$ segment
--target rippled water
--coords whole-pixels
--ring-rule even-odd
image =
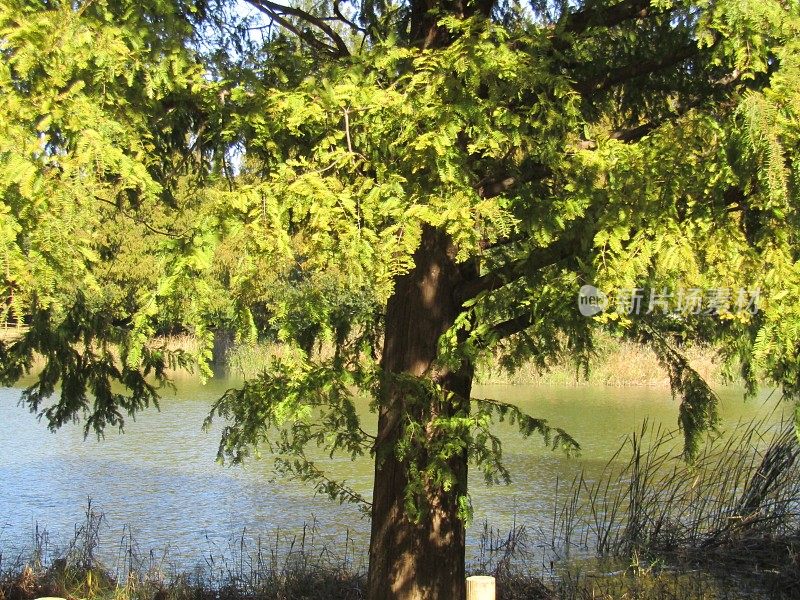
[[[205,554],[218,553],[245,530],[248,538],[275,536],[275,530],[298,531],[314,517],[320,525],[320,534],[341,541],[347,533],[365,549],[370,526],[354,506],[333,504],[303,484],[275,478],[268,460],[252,460],[243,466],[229,467],[215,463],[220,423],[207,433],[200,430],[212,401],[236,381],[218,379],[204,386],[189,380],[180,383],[176,392],[164,396],[160,412],[150,411],[127,424],[125,434],[109,432],[104,440],[84,439],[80,425],[69,425],[53,435],[18,403],[19,389],[0,388],[0,550],[8,555],[31,543],[35,526],[46,527],[52,540],[66,541],[82,518],[88,497],[106,517],[105,546],[113,550],[128,526],[142,549],[162,549],[168,545],[171,558],[186,567],[198,563]],[[470,531],[469,543],[474,546],[483,520],[504,530],[516,519],[531,530],[550,527],[556,478],[569,481],[583,468],[590,473],[599,471],[619,446],[625,435],[640,427],[643,419],[675,427],[678,408],[667,390],[512,386],[477,386],[475,395],[515,402],[534,416],[545,418],[576,436],[583,448],[580,458],[569,458],[544,448],[538,439],[523,441],[501,426],[506,462],[515,480],[510,486],[486,486],[478,473],[470,479],[476,520]],[[772,404],[761,399],[743,403],[740,390],[721,390],[723,426],[772,412]],[[327,467],[369,497],[373,467],[366,457],[353,463],[342,458]],[[366,416],[366,400],[361,408]]]

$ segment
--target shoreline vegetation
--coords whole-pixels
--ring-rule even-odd
[[[479,364],[476,370],[475,383],[489,385],[603,386],[614,387],[631,387],[635,386],[669,388],[669,374],[651,349],[644,345],[615,338],[609,335],[603,335],[599,338],[597,353],[590,362],[588,373],[584,374],[571,358],[566,356],[543,372],[531,361],[524,363],[511,374],[490,362]],[[216,339],[213,353],[215,364],[232,374],[247,377],[255,375],[271,356],[277,356],[282,351],[279,344],[264,342],[249,344],[236,344],[232,337],[222,335]],[[725,377],[722,361],[715,349],[708,346],[691,346],[684,351],[692,367],[712,386],[721,386],[736,383]],[[198,341],[190,334],[162,338],[157,342],[170,348],[195,352],[198,348]],[[324,345],[315,351],[324,356],[327,351]]]
[[[518,522],[506,533],[485,524],[467,567],[471,574],[493,574],[498,580],[498,600],[681,599],[797,598],[800,591],[800,447],[790,422],[777,427],[763,420],[743,424],[725,437],[709,438],[692,465],[675,456],[676,433],[647,425],[627,439],[599,477],[587,480],[581,472],[570,482],[555,482],[558,492],[551,508],[552,528],[535,531]],[[126,528],[116,549],[100,548],[101,529],[110,526],[89,501],[84,522],[76,526],[73,540],[61,547],[53,546],[46,532],[37,527],[32,548],[14,555],[0,552],[0,600],[29,600],[44,596],[94,600],[353,600],[365,597],[365,549],[355,547],[349,536],[334,548],[321,542],[316,521],[299,532],[278,532],[254,542],[243,533],[217,555],[203,554],[194,570],[181,571],[166,553],[141,551]],[[100,556],[116,557],[103,563]]]
[[[478,364],[474,383],[489,385],[600,386],[617,387],[646,387],[669,388],[669,378],[666,370],[651,349],[644,345],[615,338],[609,335],[600,335],[596,354],[590,361],[588,373],[584,373],[567,355],[543,372],[533,362],[525,362],[511,374],[490,362]],[[271,357],[280,355],[280,344],[268,342],[237,344],[231,335],[222,334],[215,337],[213,360],[215,366],[232,375],[247,377],[254,376]],[[685,350],[689,363],[712,387],[736,383],[725,377],[722,361],[715,349],[708,346],[692,346]],[[199,341],[191,334],[178,334],[155,339],[154,345],[193,353],[199,350]],[[0,340],[12,340],[25,329],[0,326]],[[315,351],[324,356],[327,350],[323,344]]]

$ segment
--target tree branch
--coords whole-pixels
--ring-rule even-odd
[[[671,53],[657,59],[643,60],[610,70],[599,77],[577,82],[575,87],[582,95],[590,95],[636,78],[656,72],[679,64],[699,54],[701,48],[693,41],[676,49]]]
[[[482,198],[487,199],[498,196],[518,185],[544,179],[552,173],[551,169],[546,165],[536,163],[530,166],[523,175],[517,176],[510,176],[494,179],[486,178],[475,185],[475,189]]]
[[[115,208],[120,214],[136,223],[141,225],[153,233],[159,235],[175,239],[180,239],[185,238],[186,233],[175,233],[153,227],[144,219],[138,218],[128,212],[118,204],[110,200],[101,197],[95,194],[94,198],[99,201],[107,204]]]
[[[575,227],[572,231],[547,246],[535,249],[525,258],[503,266],[496,270],[457,286],[454,292],[454,298],[459,305],[475,297],[482,292],[488,292],[501,288],[509,283],[543,268],[554,264],[575,254],[580,244],[580,239],[577,233],[581,227]]]
[[[298,8],[278,4],[268,0],[247,0],[247,2],[266,14],[282,26],[296,35],[317,49],[330,53],[337,58],[349,56],[350,52],[344,41],[334,29],[324,20]],[[285,17],[294,17],[319,29],[330,41],[332,45],[325,43],[309,32],[302,30],[293,24]]]
[[[626,143],[633,143],[639,141],[662,124],[665,121],[652,121],[629,129],[619,130],[613,132],[609,135],[609,139],[616,140]],[[598,146],[596,141],[592,140],[582,140],[579,144],[579,148],[583,150],[595,150]]]
[[[573,34],[579,34],[594,26],[611,27],[618,25],[628,20],[639,18],[645,18],[653,13],[649,0],[625,0],[615,5],[599,7],[588,7],[568,15],[564,27],[565,32]]]
[[[368,35],[369,32],[364,28],[360,26],[346,17],[341,11],[340,7],[342,0],[334,0],[333,7],[334,14],[335,14],[337,19],[350,27],[355,31]]]
[[[533,324],[533,314],[527,313],[497,324],[492,327],[491,332],[498,339],[503,339],[522,332]]]
[[[608,139],[617,140],[626,143],[632,143],[637,142],[665,123],[678,119],[693,109],[701,106],[705,98],[701,98],[685,103],[681,103],[670,116],[661,119],[650,121],[631,128],[617,130],[610,133]],[[725,76],[713,82],[714,88],[712,92],[727,91],[741,76],[737,69]],[[578,145],[581,150],[596,150],[597,142],[593,140],[581,140]]]

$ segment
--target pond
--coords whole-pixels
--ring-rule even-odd
[[[20,389],[0,388],[0,549],[6,557],[32,545],[37,525],[56,543],[66,542],[83,519],[88,497],[105,518],[103,547],[111,558],[130,531],[141,550],[168,550],[171,561],[181,569],[191,569],[209,556],[226,552],[236,540],[274,539],[277,531],[294,533],[315,520],[319,535],[334,545],[349,537],[361,551],[367,548],[369,523],[353,505],[341,506],[317,495],[305,484],[276,477],[268,460],[251,460],[241,466],[224,466],[215,462],[221,422],[205,433],[200,428],[213,400],[238,381],[221,377],[203,385],[190,380],[179,381],[176,391],[164,395],[160,412],[148,411],[127,422],[125,434],[109,431],[104,439],[84,438],[81,425],[69,425],[54,434],[18,403]],[[477,386],[473,395],[511,401],[532,415],[544,418],[572,434],[583,446],[580,456],[572,458],[545,448],[540,439],[521,440],[508,425],[501,426],[505,461],[514,479],[511,485],[487,486],[478,472],[469,479],[476,518],[468,531],[468,545],[474,551],[485,522],[503,532],[517,522],[531,531],[547,531],[552,525],[556,481],[571,481],[582,468],[589,478],[603,468],[627,435],[640,428],[643,420],[675,428],[678,407],[667,389],[516,386]],[[778,423],[781,417],[766,394],[744,403],[740,389],[721,389],[723,429],[764,415]],[[368,497],[371,489],[372,465],[367,457],[353,462],[345,458],[327,462],[329,470]],[[367,416],[367,401],[359,407]]]

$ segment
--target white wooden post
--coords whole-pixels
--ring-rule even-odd
[[[496,596],[495,582],[495,578],[490,576],[471,576],[466,579],[466,590],[467,600],[495,600]]]

